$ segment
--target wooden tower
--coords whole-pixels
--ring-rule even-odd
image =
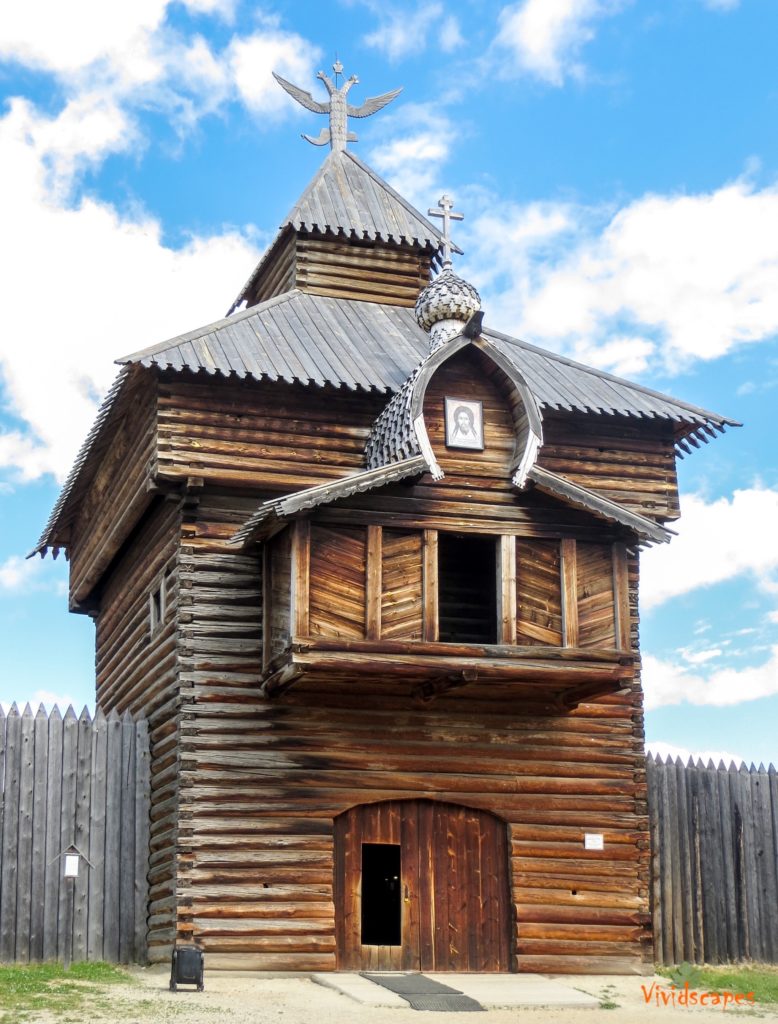
[[[70,608],[95,618],[97,701],[104,710],[143,712],[149,720],[153,756],[149,926],[151,959],[166,959],[174,942],[197,942],[210,967],[309,970],[391,968],[454,971],[640,972],[653,962],[648,910],[648,841],[637,615],[639,548],[669,539],[665,524],[679,515],[674,458],[732,422],[482,326],[478,295],[450,266],[450,240],[349,151],[334,146],[239,296],[240,310],[215,323],[126,357],[35,550],[66,549],[70,560]]]

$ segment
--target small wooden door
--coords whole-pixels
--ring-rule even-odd
[[[335,824],[335,889],[338,968],[346,970],[398,970],[495,972],[511,970],[510,933],[511,906],[508,870],[507,830],[505,824],[487,812],[426,800],[387,802],[357,806],[337,817]]]

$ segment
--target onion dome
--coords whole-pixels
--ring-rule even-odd
[[[430,333],[432,352],[441,345],[462,333],[463,327],[481,307],[479,292],[447,267],[420,294],[415,305],[415,313],[417,321],[422,329]]]

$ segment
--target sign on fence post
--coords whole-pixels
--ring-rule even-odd
[[[63,861],[63,875],[67,889],[65,929],[64,971],[68,971],[72,963],[73,941],[73,929],[75,886],[75,882],[79,874],[82,858],[88,867],[93,866],[86,856],[81,853],[75,845],[71,845],[59,855]]]

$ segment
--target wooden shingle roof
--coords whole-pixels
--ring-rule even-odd
[[[356,240],[379,241],[392,244],[412,246],[438,252],[443,242],[441,234],[430,221],[421,214],[374,171],[349,150],[332,150],[315,176],[280,225],[281,234],[288,228],[301,232],[318,232]],[[263,267],[273,258],[275,241],[265,253],[230,309],[230,314],[246,299]],[[454,245],[455,252],[462,251]]]
[[[399,306],[316,295],[293,290],[199,329],[121,358],[119,363],[249,378],[382,391],[388,394],[401,391],[416,367],[428,355],[429,337],[418,327],[412,310]],[[624,416],[674,422],[678,441],[683,447],[685,436],[703,438],[737,422],[493,330],[485,329],[482,334],[513,363],[526,381],[540,409]]]

